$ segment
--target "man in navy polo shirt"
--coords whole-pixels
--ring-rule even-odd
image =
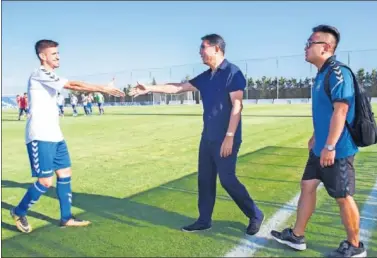
[[[355,94],[352,74],[350,70],[338,65],[334,53],[340,39],[340,34],[336,28],[326,25],[321,25],[314,28],[305,48],[306,60],[319,68],[312,90],[312,109],[314,132],[308,143],[309,156],[301,183],[301,193],[298,205],[296,222],[293,228],[286,228],[282,232],[274,231],[270,232],[274,239],[297,250],[306,250],[304,232],[310,217],[314,211],[316,203],[316,190],[321,180],[329,195],[335,199],[340,208],[341,218],[347,233],[347,240],[342,241],[338,249],[329,254],[329,257],[366,257],[366,252],[363,243],[359,241],[359,228],[360,218],[358,208],[353,198],[355,191],[355,171],[353,165],[354,157],[358,150],[344,122],[352,123],[355,116]],[[334,67],[329,77],[329,89],[331,101],[325,90],[325,79],[330,67]]]
[[[262,211],[257,207],[245,188],[236,177],[236,169],[237,155],[242,141],[241,132],[241,117],[243,93],[246,86],[246,80],[241,70],[224,58],[225,48],[225,43],[222,37],[216,34],[210,34],[202,38],[202,43],[200,47],[200,54],[204,63],[211,68],[186,83],[170,83],[163,85],[144,86],[139,84],[129,92],[130,96],[136,96],[146,94],[150,92],[175,94],[190,91],[200,90],[202,98],[204,112],[203,117],[204,126],[200,143],[199,152],[198,179],[199,199],[198,198],[199,218],[193,224],[183,227],[182,231],[189,232],[207,230],[211,228],[211,219],[216,197],[216,181],[218,173],[222,185],[238,206],[249,219],[249,224],[246,230],[247,234],[252,235],[257,234],[264,219]]]

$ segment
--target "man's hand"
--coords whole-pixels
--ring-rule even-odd
[[[234,137],[230,136],[226,136],[222,144],[220,151],[220,157],[225,158],[231,155],[232,153],[233,143]]]
[[[313,148],[315,143],[315,139],[314,135],[309,139],[308,144],[308,149],[309,151]]]
[[[111,95],[117,97],[124,97],[125,95],[125,93],[121,90],[117,88],[111,86],[109,87],[103,87],[103,93]]]
[[[334,163],[336,150],[330,151],[325,148],[321,151],[320,159],[320,163],[321,167],[325,167],[332,166]]]
[[[128,95],[131,96],[135,97],[149,93],[149,91],[146,86],[143,85],[137,82],[137,85],[129,91]]]

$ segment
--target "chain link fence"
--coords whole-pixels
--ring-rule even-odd
[[[234,60],[229,60],[240,68],[247,79],[247,83],[244,98],[249,100],[274,99],[311,98],[311,87],[317,72],[317,68],[305,61],[305,55],[293,55],[258,59]],[[196,64],[182,65],[162,68],[142,69],[136,70],[78,76],[73,78],[94,83],[107,83],[115,76],[115,86],[122,89],[126,92],[138,82],[146,84],[164,84],[170,82],[181,82],[194,77],[209,68],[203,64],[198,63]],[[352,68],[358,79],[361,85],[365,87],[372,97],[377,97],[377,49],[369,50],[347,51],[337,52],[337,59],[348,65]],[[179,94],[150,94],[134,98],[127,96],[124,98],[114,98],[107,95],[105,101],[113,103],[115,105],[138,105],[143,104],[148,105],[153,104],[157,105],[172,104],[195,104],[200,102],[201,98],[199,92],[190,92]]]

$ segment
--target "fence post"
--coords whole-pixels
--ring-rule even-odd
[[[352,51],[348,51],[348,60],[347,65],[350,66],[350,52]]]
[[[278,75],[279,77],[279,71],[278,73],[279,69],[279,58],[276,59],[277,74],[277,94],[276,99],[279,99],[279,80]]]
[[[248,97],[249,88],[248,81],[248,66],[247,61],[245,61],[246,67],[245,66],[246,72],[245,76],[246,78],[246,99],[250,99]]]

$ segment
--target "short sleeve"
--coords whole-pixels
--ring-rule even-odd
[[[208,70],[200,74],[193,78],[194,79],[189,80],[189,83],[199,90],[200,91],[204,84],[206,80],[205,81],[206,76],[207,78]]]
[[[242,71],[239,70],[234,74],[228,87],[228,91],[230,92],[239,91],[239,90],[244,91],[246,87],[246,81],[245,77],[242,72]]]
[[[67,79],[58,76],[53,72],[47,70],[43,68],[39,68],[33,75],[33,79],[39,82],[44,86],[60,91],[62,90],[64,86],[68,81]]]
[[[354,90],[354,86],[353,77],[350,70],[348,68],[342,67],[335,67],[330,75],[329,83],[331,95],[331,98],[333,102],[343,102],[348,104],[352,103],[355,94]]]

